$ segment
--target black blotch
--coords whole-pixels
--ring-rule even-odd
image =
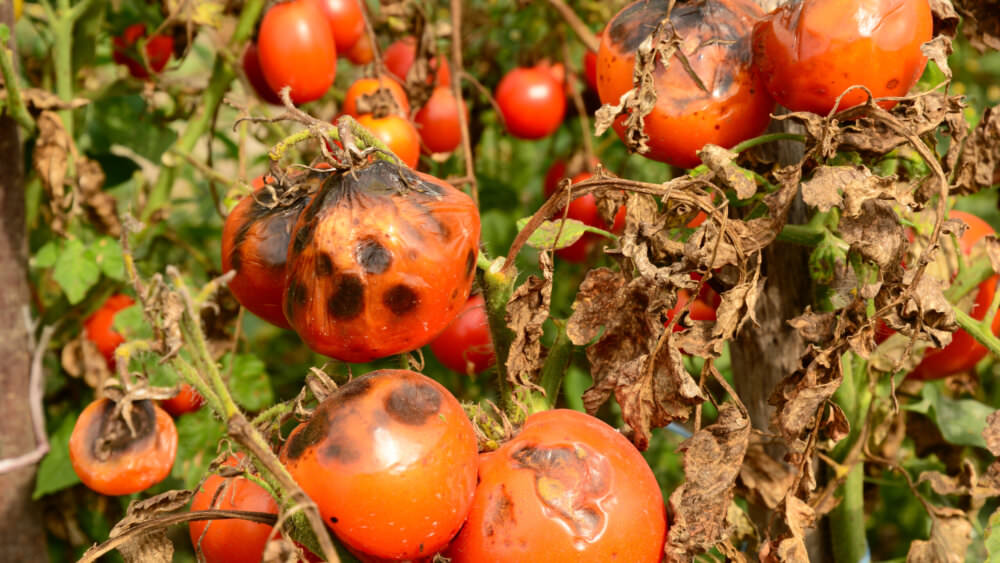
[[[315,274],[319,277],[326,277],[332,275],[334,271],[334,266],[332,260],[328,254],[324,252],[318,252],[316,256]]]
[[[323,441],[338,424],[346,424],[352,413],[338,413],[345,403],[356,397],[367,393],[371,386],[370,377],[364,376],[353,380],[342,386],[317,406],[312,416],[303,429],[291,437],[286,444],[285,455],[292,460],[298,459],[306,449]],[[329,453],[330,446],[339,454],[333,457],[343,458],[340,453],[348,449],[336,443],[324,448],[324,453]]]
[[[317,222],[316,220],[311,220],[304,223],[295,233],[294,240],[292,246],[292,250],[297,254],[302,252],[308,244],[312,241]]]
[[[386,271],[390,266],[392,262],[392,256],[391,252],[373,237],[368,237],[358,242],[355,251],[355,258],[359,265],[369,274],[380,274]]]
[[[296,280],[292,280],[288,284],[284,301],[284,311],[286,318],[291,319],[294,317],[295,309],[304,306],[307,301],[307,287],[302,283]]]
[[[239,246],[234,246],[230,254],[230,264],[233,270],[239,272],[241,268],[242,264],[242,258]]]
[[[361,458],[361,453],[357,447],[351,442],[349,438],[342,436],[330,436],[329,442],[323,446],[320,454],[323,459],[329,461],[336,461],[342,464],[349,464]],[[337,425],[335,421],[330,427],[334,427]]]
[[[471,276],[474,272],[476,263],[476,252],[474,249],[470,249],[467,254],[466,259],[466,275],[467,277]]]
[[[332,524],[336,524],[340,521],[339,520],[337,517],[331,516],[329,519]]]
[[[428,417],[432,416],[439,412],[442,400],[442,395],[437,389],[426,383],[403,382],[400,386],[393,390],[385,400],[385,411],[394,419],[404,424],[414,426],[422,425]]]
[[[444,240],[450,240],[451,234],[449,227],[437,218],[429,207],[415,201],[410,201],[409,204],[414,206],[421,214],[426,221],[425,225],[431,228]]]
[[[149,442],[155,438],[156,414],[151,400],[134,401],[131,406],[131,417],[135,432],[134,436],[121,416],[114,417],[115,402],[108,399],[103,399],[96,420],[86,428],[87,437],[86,441],[90,446],[94,459],[103,461],[130,452],[142,453],[149,447]]]
[[[385,292],[383,296],[383,302],[385,306],[397,316],[402,316],[414,310],[417,306],[419,302],[419,298],[416,292],[411,288],[403,284],[397,284]]]
[[[364,309],[364,286],[360,278],[356,275],[351,274],[342,276],[327,303],[328,312],[336,319],[347,320],[357,317]]]
[[[318,410],[302,430],[290,437],[285,446],[285,456],[290,460],[297,460],[304,454],[307,449],[323,440],[328,433],[327,416],[320,416]]]

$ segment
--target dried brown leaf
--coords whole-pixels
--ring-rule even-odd
[[[823,407],[840,385],[843,377],[839,354],[835,349],[819,350],[811,346],[804,359],[806,368],[790,375],[780,382],[769,400],[776,408],[772,416],[772,421],[789,443],[793,442],[807,429],[815,423],[819,409]]]
[[[132,528],[155,518],[163,514],[175,511],[187,505],[194,492],[183,490],[171,490],[148,499],[130,503],[125,517],[117,523],[111,531],[109,537],[114,538],[128,534]],[[173,556],[173,545],[166,534],[166,528],[157,528],[152,530],[136,534],[117,548],[127,563],[169,563]]]
[[[931,513],[932,518],[931,535],[930,540],[917,540],[912,543],[906,559],[907,563],[961,563],[966,560],[965,555],[972,538],[972,526],[964,512],[958,510],[935,507]]]
[[[911,324],[918,325],[923,333],[929,337],[934,347],[942,348],[951,342],[952,334],[957,328],[953,308],[944,295],[944,283],[932,276],[924,275],[910,293],[909,298],[901,307],[900,316]],[[907,271],[904,277],[904,285],[913,285],[909,281],[913,272]]]
[[[963,16],[962,32],[969,40],[971,45],[981,53],[985,53],[988,49],[1000,50],[1000,8],[996,0],[955,0],[955,10]],[[935,10],[935,16],[939,11]],[[937,0],[938,3],[944,0]]]
[[[63,369],[72,377],[83,378],[87,385],[94,389],[102,388],[104,381],[111,376],[111,372],[104,357],[93,342],[82,331],[77,337],[65,344],[62,349],[60,358]]]
[[[983,436],[990,452],[995,456],[1000,456],[1000,411],[996,411],[987,417],[987,424],[983,431]]]
[[[566,332],[571,342],[576,345],[581,346],[589,343],[597,335],[608,320],[607,312],[613,310],[617,295],[621,290],[626,281],[623,275],[607,268],[596,268],[588,271],[586,277],[581,284],[572,307],[573,311],[567,323]]]
[[[862,257],[878,266],[880,280],[887,280],[897,283],[901,282],[903,277],[902,264],[907,247],[906,235],[897,214],[889,202],[881,200],[866,200],[859,210],[859,213],[842,217],[839,226],[840,235],[850,246],[851,250],[859,253]],[[874,292],[864,297],[873,297],[879,288],[874,288]]]
[[[52,111],[43,111],[38,117],[36,121],[38,128],[38,137],[33,154],[33,167],[38,174],[46,191],[55,205],[63,206],[66,195],[65,186],[69,160],[71,153],[75,151],[72,140],[68,135],[58,114]]]
[[[936,64],[949,81],[952,77],[952,72],[948,63],[948,57],[953,53],[952,38],[944,35],[938,35],[928,42],[921,45],[921,51],[923,55]]]
[[[942,34],[953,38],[956,34],[957,27],[959,23],[959,17],[951,1],[952,0],[930,0],[929,2],[934,19],[934,35]]]
[[[541,340],[543,333],[543,325],[549,314],[552,286],[552,269],[551,254],[543,252],[539,254],[539,261],[544,277],[530,276],[523,284],[516,288],[507,305],[506,322],[514,335],[507,362],[508,377],[515,383],[525,386],[533,386],[536,374],[540,371],[544,358],[545,351]]]
[[[984,111],[982,118],[973,131],[970,137],[966,139],[958,159],[955,176],[955,185],[951,190],[961,194],[975,193],[996,183],[997,176],[1000,172],[1000,106],[993,106]]]
[[[747,176],[744,170],[733,162],[738,154],[713,144],[707,144],[698,152],[698,156],[721,183],[726,187],[734,190],[739,199],[747,199],[753,196],[757,190],[756,182]]]
[[[893,201],[905,206],[913,205],[912,186],[897,181],[895,177],[881,177],[873,175],[868,169],[862,166],[819,166],[810,180],[802,183],[803,201],[825,212],[835,207],[842,208],[847,217],[856,217],[861,214],[863,205],[866,201],[881,199]]]
[[[77,109],[90,103],[90,100],[83,98],[75,98],[69,101],[64,100],[54,93],[47,90],[36,88],[27,88],[21,90],[21,94],[24,101],[29,110],[35,113],[48,110],[55,111]],[[6,89],[0,89],[0,99],[6,99],[7,95]]]
[[[766,451],[762,441],[758,436],[752,439],[739,473],[741,487],[746,490],[746,496],[754,502],[772,510],[776,509],[789,492],[794,484],[795,476],[784,463],[771,457]]]
[[[797,330],[805,342],[817,344],[821,344],[830,340],[834,335],[834,328],[837,323],[837,314],[833,312],[814,313],[811,309],[807,309],[804,313],[788,321],[788,324]]]

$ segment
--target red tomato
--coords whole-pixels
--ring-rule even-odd
[[[431,96],[422,108],[417,113],[414,119],[419,131],[420,136],[425,146],[433,153],[447,153],[455,150],[461,143],[461,129],[459,119],[459,108],[468,115],[467,109],[464,102],[456,100],[450,86],[438,86],[433,91]]]
[[[392,78],[386,77],[377,78],[362,78],[356,81],[350,86],[345,94],[342,112],[357,118],[366,113],[373,113],[370,102],[368,106],[364,107],[364,111],[358,110],[358,104],[362,97],[371,96],[380,88],[388,91],[397,106],[397,111],[388,112],[407,116],[411,113],[407,95],[402,86]]]
[[[602,38],[597,64],[597,80],[600,99],[604,104],[618,104],[621,96],[633,87],[633,71],[636,49],[652,32],[655,26],[649,23],[662,21],[669,7],[674,6],[670,18],[677,32],[684,40],[682,50],[708,91],[703,90],[694,82],[677,57],[673,57],[668,68],[658,62],[653,73],[657,96],[655,109],[643,120],[650,150],[643,156],[684,168],[693,167],[700,162],[696,152],[708,143],[729,147],[763,132],[769,123],[774,104],[749,60],[751,26],[762,13],[759,7],[749,0],[711,0],[675,5],[671,0],[633,1],[610,21]],[[624,115],[615,120],[614,128],[620,137],[624,134]]]
[[[927,0],[802,0],[784,5],[766,16],[755,25],[753,32],[753,61],[761,73],[767,89],[779,103],[794,111],[808,111],[825,115],[834,108],[837,98],[850,86],[859,84],[868,87],[874,97],[905,95],[922,74],[927,60],[919,49],[922,43],[931,40],[933,32],[932,14]],[[855,89],[844,97],[838,109],[843,110],[864,103],[868,96],[863,90]],[[879,102],[886,109],[896,105],[894,101]]]
[[[695,321],[715,321],[717,317],[717,308],[721,301],[721,297],[709,286],[705,284],[698,296],[692,304],[688,312],[688,318]],[[666,313],[665,325],[669,324],[673,317],[682,310],[691,298],[691,293],[681,288],[678,292],[676,305]],[[673,332],[682,332],[685,328],[679,321],[674,325]]]
[[[965,331],[960,329],[954,333],[951,343],[942,349],[931,349],[926,352],[923,359],[909,377],[921,380],[939,379],[955,374],[971,370],[987,353],[987,349]],[[969,227],[958,242],[963,255],[968,256],[977,242],[994,231],[990,225],[975,215],[952,209],[949,217],[963,220]],[[967,313],[977,320],[982,320],[989,308],[996,290],[1000,276],[994,275],[979,285],[972,309]],[[1000,335],[1000,313],[994,319],[991,327],[994,335]],[[948,244],[945,240],[941,244]]]
[[[368,129],[408,166],[415,169],[419,160],[420,148],[420,137],[412,123],[402,116],[396,115],[389,115],[378,119],[371,114],[364,114],[357,119],[360,124]]]
[[[559,62],[553,63],[546,59],[537,64],[536,67],[548,72],[557,83],[561,84],[565,84],[566,75],[565,66],[564,64]]]
[[[300,486],[318,506],[325,523],[349,548],[378,558],[407,559],[431,556],[444,548],[463,524],[473,500],[478,462],[476,435],[460,403],[442,385],[416,372],[404,370],[379,370],[355,379],[338,389],[317,407],[310,420],[294,430],[280,453],[280,458]]]
[[[204,399],[191,385],[184,383],[175,397],[160,401],[160,406],[173,416],[177,416],[191,412],[197,411],[204,403]]]
[[[374,57],[374,53],[371,42],[367,34],[363,34],[352,47],[346,51],[346,56],[351,63],[357,66],[365,65],[371,62]]]
[[[470,297],[463,310],[448,327],[430,342],[429,346],[434,355],[443,365],[456,372],[472,375],[482,372],[495,363],[496,359],[489,328],[484,298],[480,293]]]
[[[513,136],[524,139],[537,139],[545,137],[557,130],[563,119],[566,106],[565,93],[562,83],[556,81],[549,70],[539,67],[519,67],[508,72],[501,80],[496,89],[495,98],[503,117],[506,128]]]
[[[249,83],[259,98],[268,103],[281,106],[282,102],[278,95],[270,86],[265,79],[261,69],[260,64],[257,46],[255,42],[249,42],[244,52],[242,59],[242,67]]]
[[[588,169],[584,166],[584,159],[582,154],[577,154],[569,159],[569,161],[562,159],[556,159],[547,171],[543,181],[543,192],[546,198],[550,197],[557,189],[559,181],[568,176],[573,177]],[[591,165],[589,169],[594,169],[600,163],[596,157],[591,157]]]
[[[337,52],[345,52],[354,46],[363,35],[365,31],[364,14],[358,0],[314,0],[326,16],[334,38]]]
[[[126,28],[122,35],[113,38],[113,50],[112,57],[115,62],[126,66],[133,77],[141,79],[148,79],[151,75],[142,62],[142,57],[135,52],[135,47],[139,39],[146,36],[147,31],[145,23],[136,23]],[[150,69],[154,73],[159,73],[164,69],[173,52],[173,38],[165,35],[156,35],[145,42],[145,50]]]
[[[635,447],[620,434],[599,419],[571,410],[553,410],[530,415],[519,434],[495,451],[481,455],[478,484],[474,504],[464,527],[445,553],[455,563],[491,561],[497,563],[545,560],[552,563],[621,561],[630,563],[657,562],[661,560],[667,528],[662,494],[652,471]]]
[[[406,82],[406,77],[416,58],[417,43],[414,37],[409,36],[396,41],[387,48],[383,54],[383,62],[388,70],[402,81]],[[430,68],[434,71],[433,84],[441,86],[449,86],[451,78],[450,67],[445,57],[439,55],[431,61]]]
[[[566,218],[578,220],[586,225],[608,230],[608,226],[600,215],[595,197],[591,192],[572,200],[566,213]],[[585,233],[581,238],[571,245],[555,251],[556,255],[569,262],[580,263],[586,261],[591,249],[605,238],[595,233]],[[620,233],[624,227],[626,209],[623,205],[616,214],[614,222],[611,228],[611,232]],[[585,171],[578,174],[572,178],[572,183],[576,184],[592,177],[593,173]],[[562,210],[553,215],[553,219],[559,219],[563,217]]]
[[[333,83],[336,72],[336,46],[326,18],[315,2],[308,0],[293,0],[271,5],[261,21],[258,38],[259,61],[263,75],[273,91],[278,92],[286,85],[291,87],[290,97],[293,103],[300,104],[318,99],[323,96]]]
[[[124,337],[112,329],[114,316],[120,311],[134,304],[133,299],[127,295],[117,294],[108,298],[102,306],[85,320],[83,324],[86,336],[89,340],[95,344],[98,350],[104,357],[109,369],[114,370],[116,364],[114,354],[117,347],[125,341]]]
[[[140,492],[162,481],[170,472],[175,459],[178,437],[175,425],[169,414],[149,400],[134,401],[131,405],[131,414],[135,435],[132,434],[121,416],[114,416],[115,403],[108,399],[97,399],[84,409],[77,420],[69,439],[69,454],[72,467],[85,486],[97,492],[106,495],[122,495]]]
[[[597,91],[597,55],[594,51],[587,50],[584,55],[583,64],[584,73],[587,86],[592,90]]]

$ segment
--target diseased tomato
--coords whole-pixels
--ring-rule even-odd
[[[85,320],[83,324],[86,337],[95,344],[99,352],[103,355],[110,370],[114,370],[116,364],[114,354],[117,347],[125,341],[124,337],[112,329],[114,317],[119,311],[129,307],[135,303],[131,297],[123,294],[115,294],[108,298],[102,306]]]
[[[286,271],[285,316],[312,350],[344,361],[363,362],[415,349],[428,343],[456,317],[468,298],[477,260],[480,226],[478,210],[469,196],[441,180],[380,159],[359,169],[331,174],[299,218],[293,230]]]
[[[683,38],[682,51],[707,90],[703,90],[688,74],[678,57],[671,57],[668,69],[658,55],[653,78],[657,95],[656,106],[644,120],[644,131],[649,136],[647,158],[686,168],[696,166],[700,161],[696,153],[707,143],[729,147],[763,132],[769,123],[774,104],[757,73],[750,64],[750,34],[752,25],[762,14],[761,9],[749,0],[709,0],[675,5],[671,0],[649,0],[630,3],[610,21],[603,35],[597,61],[597,86],[601,101],[606,104],[618,104],[621,96],[632,88],[636,50],[666,15],[669,7],[673,6],[670,18],[678,35]],[[624,115],[615,120],[614,127],[620,138],[624,133]]]
[[[367,113],[373,113],[373,108],[376,98],[383,98],[388,95],[390,100],[397,106],[395,111],[390,111],[389,113],[408,116],[410,112],[410,107],[406,93],[400,84],[390,77],[383,76],[376,78],[362,78],[354,82],[346,91],[341,111],[356,118]],[[375,93],[382,88],[383,92]]]
[[[470,375],[474,375],[483,371],[495,363],[496,359],[489,328],[484,298],[480,293],[470,297],[462,311],[447,328],[431,341],[429,346],[435,357],[445,366],[454,371]]]
[[[286,85],[291,87],[290,98],[296,105],[321,98],[333,83],[336,72],[336,46],[326,18],[316,3],[311,0],[292,0],[271,5],[261,20],[258,38],[258,52],[261,69],[266,80],[274,92],[280,92]]]
[[[165,67],[173,52],[173,38],[165,35],[157,35],[150,38],[145,42],[145,50],[150,69],[145,68],[141,55],[136,52],[136,43],[147,34],[146,24],[142,23],[135,23],[126,28],[121,36],[113,37],[113,50],[112,57],[115,62],[126,66],[133,77],[141,79],[148,79],[150,75],[149,69],[154,73],[160,73]]]
[[[351,48],[347,50],[345,55],[352,64],[359,66],[370,63],[374,57],[374,51],[370,40],[367,34],[363,34]]]
[[[753,61],[760,71],[767,89],[779,103],[794,111],[810,111],[824,116],[834,108],[837,99],[849,86],[861,84],[868,88],[874,97],[904,96],[922,75],[927,60],[920,49],[922,43],[931,40],[933,32],[932,14],[927,0],[802,0],[785,4],[767,15],[753,27]],[[846,95],[838,108],[842,110],[864,103],[868,94],[857,88]],[[878,103],[887,110],[896,104],[893,100]]]
[[[134,401],[131,405],[131,418],[135,432],[134,436],[121,415],[115,416],[115,403],[107,398],[95,400],[81,412],[70,436],[69,449],[71,465],[83,483],[92,490],[105,495],[123,495],[142,491],[162,481],[170,472],[175,460],[178,436],[173,420],[168,413],[149,400]]]
[[[259,98],[268,103],[281,106],[282,102],[278,95],[270,86],[264,77],[260,64],[257,46],[255,42],[249,42],[243,54],[241,62],[245,74],[249,83]]]
[[[433,153],[446,153],[454,151],[461,144],[460,109],[468,115],[467,109],[463,101],[456,99],[450,86],[438,86],[433,91],[431,96],[425,104],[417,113],[414,120],[423,143]]]
[[[377,119],[373,114],[364,114],[356,120],[363,126],[368,129],[379,139],[410,168],[416,168],[419,161],[420,149],[420,137],[412,123],[402,116],[396,115],[388,115]]]
[[[387,69],[405,83],[408,72],[413,65],[416,56],[417,46],[416,39],[410,35],[391,44],[383,54],[383,61]],[[433,79],[429,78],[428,83],[443,86],[450,86],[451,82],[450,66],[444,56],[439,55],[430,61],[430,70],[433,74]]]
[[[432,556],[445,547],[464,522],[475,492],[478,457],[475,433],[459,402],[440,384],[418,373],[406,370],[378,370],[349,382],[319,404],[309,421],[294,430],[278,456],[296,481],[319,508],[324,521],[350,549],[378,558],[407,559]]]
[[[508,72],[501,80],[496,89],[495,98],[503,117],[506,128],[511,135],[524,139],[537,139],[545,137],[557,130],[564,117],[566,104],[565,93],[562,83],[556,81],[549,69],[541,67],[519,67]]]
[[[355,45],[365,32],[364,15],[358,0],[311,0],[316,2],[327,18],[334,38],[337,52],[345,52]]]
[[[964,330],[954,332],[951,343],[942,349],[931,349],[926,351],[922,361],[908,377],[921,380],[939,379],[955,374],[971,370],[987,353],[987,349]],[[990,225],[975,215],[952,209],[949,214],[951,218],[959,219],[970,226],[959,240],[959,247],[964,257],[968,256],[972,251],[975,244],[989,234],[993,234],[994,230]],[[982,320],[988,311],[994,296],[1000,276],[994,275],[979,285],[972,307],[967,313],[976,320]],[[995,318],[991,327],[994,335],[1000,335],[1000,313]],[[942,239],[942,246],[950,243]]]
[[[177,416],[191,412],[197,411],[204,403],[204,399],[190,384],[184,383],[175,397],[160,401],[160,406],[173,416]]]
[[[588,561],[656,562],[661,561],[667,526],[662,495],[652,471],[640,454],[627,439],[600,420],[585,414],[568,410],[553,410],[530,415],[519,434],[495,451],[481,455],[478,484],[474,503],[466,524],[444,554],[455,563],[545,561],[553,563]]]
[[[589,193],[582,196],[574,198],[570,203],[565,215],[566,219],[574,219],[588,225],[616,233],[620,233],[624,227],[626,210],[625,206],[621,206],[615,216],[614,223],[610,228],[600,215],[597,205],[597,200],[593,193]],[[555,254],[562,259],[574,263],[581,263],[587,260],[592,248],[605,239],[600,235],[588,232],[573,244],[556,250]],[[571,179],[573,184],[581,182],[594,176],[591,172],[582,171]],[[560,219],[564,214],[560,211],[553,215],[553,219]],[[555,186],[551,191],[555,193]],[[551,197],[551,193],[545,194]]]

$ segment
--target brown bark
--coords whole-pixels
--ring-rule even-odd
[[[0,243],[0,406],[0,458],[9,458],[31,451],[36,444],[28,403],[30,361],[29,336],[23,313],[30,299],[27,275],[27,245],[21,147],[16,123],[5,115],[0,115]],[[40,509],[31,499],[37,465],[29,465],[0,476],[0,561],[10,563],[46,561],[45,539]],[[12,2],[0,2],[0,21],[13,28]],[[11,40],[9,48],[15,48]]]

